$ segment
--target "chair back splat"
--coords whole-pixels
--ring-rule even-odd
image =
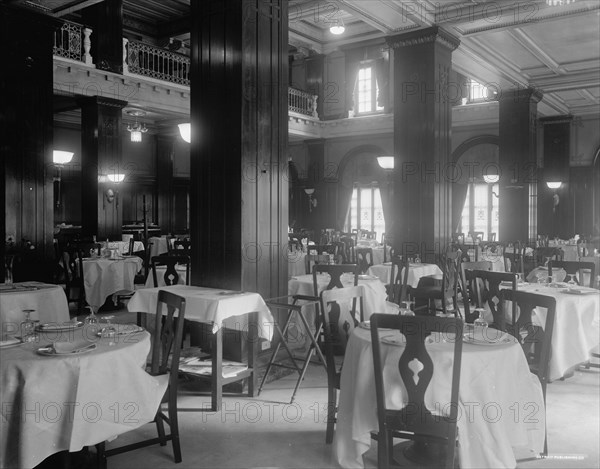
[[[152,264],[151,264],[154,286],[155,287],[159,286],[158,280],[157,267],[161,266],[165,266],[163,277],[164,284],[168,286],[178,284],[180,279],[180,273],[175,266],[180,265],[185,266],[186,279],[185,284],[190,286],[190,256],[181,254],[183,255],[161,255],[152,257]]]
[[[374,371],[379,429],[372,437],[378,441],[378,467],[389,467],[398,463],[393,460],[393,438],[400,438],[426,443],[437,443],[445,446],[446,451],[443,464],[440,460],[439,465],[448,468],[453,468],[457,444],[458,395],[459,389],[463,331],[463,323],[461,319],[424,316],[401,316],[382,314],[373,314],[370,318]],[[434,333],[443,335],[448,343],[453,343],[452,381],[449,399],[449,411],[443,415],[434,414],[427,406],[425,396],[434,374],[434,364],[426,346],[426,339]],[[400,332],[407,342],[398,362],[397,368],[406,390],[408,403],[401,409],[389,409],[386,404],[386,377],[395,372],[396,367],[384,365],[384,358],[381,349],[379,333],[381,328],[396,330]]]

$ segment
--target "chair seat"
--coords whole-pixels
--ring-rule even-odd
[[[411,289],[411,295],[414,297],[420,298],[424,297],[428,298],[441,299],[443,295],[442,294],[441,285],[426,285],[424,286],[420,286],[416,288]]]

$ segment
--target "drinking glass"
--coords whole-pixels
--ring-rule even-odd
[[[483,319],[484,309],[482,308],[477,308],[473,311],[478,313],[477,317],[474,321],[473,323],[475,327],[481,327],[483,328],[488,326],[487,320],[486,322],[484,318]]]
[[[111,321],[115,317],[112,315],[102,316],[102,320],[106,321],[106,326],[101,329],[101,338],[109,338],[109,346],[115,345],[116,329],[111,323]]]
[[[577,284],[574,278],[574,275],[572,274],[567,274],[565,278],[566,280],[568,277],[567,283],[569,288],[576,286]]]
[[[85,308],[89,309],[90,313],[84,320],[84,322],[91,330],[92,334],[96,333],[98,329],[99,320],[97,316],[95,314],[92,306],[88,306]]]
[[[25,314],[25,320],[20,324],[20,328],[21,338],[23,342],[30,342],[36,340],[37,336],[35,331],[36,321],[31,320],[31,313],[35,311],[34,309],[26,309],[21,311]]]
[[[553,284],[553,280],[552,276],[549,275],[546,279],[546,282],[549,287],[551,287]]]

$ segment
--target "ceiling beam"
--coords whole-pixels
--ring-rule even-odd
[[[561,75],[568,73],[561,65],[550,57],[535,41],[520,28],[516,28],[506,32],[525,49],[531,53],[535,58],[555,73]]]
[[[378,18],[362,10],[348,0],[333,0],[331,3],[338,6],[341,9],[357,17],[366,23],[385,34],[390,34],[394,32],[393,29]]]
[[[77,0],[51,10],[53,15],[57,17],[61,17],[75,12],[102,2],[103,0]]]

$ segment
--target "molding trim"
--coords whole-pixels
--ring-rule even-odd
[[[397,49],[403,47],[414,46],[438,42],[443,45],[451,51],[457,49],[460,44],[460,40],[459,39],[443,29],[436,26],[433,27],[422,29],[415,31],[387,37],[386,41],[391,48]]]

